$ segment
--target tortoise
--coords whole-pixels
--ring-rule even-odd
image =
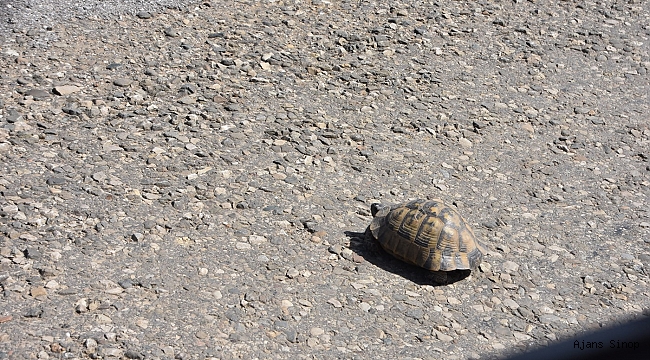
[[[384,205],[376,203],[371,205],[371,212],[374,218],[369,228],[372,235],[386,252],[403,261],[435,272],[441,271],[448,272],[456,270],[470,270],[476,268],[480,263],[485,252],[485,248],[477,239],[474,233],[462,216],[453,208],[447,205],[441,200],[436,199],[430,200],[417,199],[409,202],[393,205]]]

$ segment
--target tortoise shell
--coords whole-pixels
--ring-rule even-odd
[[[369,228],[373,236],[388,253],[405,262],[433,271],[447,271],[473,269],[479,265],[485,252],[485,248],[480,244],[472,230],[459,213],[453,208],[436,199],[432,200],[419,199],[404,203],[390,206],[378,204],[371,204],[371,211],[374,218]]]

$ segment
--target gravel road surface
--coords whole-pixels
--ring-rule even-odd
[[[650,75],[650,8],[647,1],[415,1],[309,1],[117,2],[3,2],[0,21],[0,359],[285,359],[306,358],[490,359],[542,346],[580,332],[650,315]],[[393,259],[364,234],[371,220],[370,203],[399,203],[414,198],[440,198],[456,207],[488,249],[482,264],[469,277],[449,285],[435,286],[426,272]],[[627,339],[610,339],[621,347]],[[649,343],[638,349],[650,353]]]

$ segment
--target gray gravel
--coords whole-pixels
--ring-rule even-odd
[[[119,18],[123,16],[134,15],[138,12],[143,11],[153,12],[168,8],[182,9],[196,3],[192,1],[167,0],[139,1],[135,0],[123,1],[107,0],[83,1],[43,1],[21,0],[5,0],[0,5],[0,34],[17,29],[42,29],[50,27],[73,18],[90,20],[99,18],[104,19]]]
[[[156,7],[89,5],[88,13],[58,8],[11,13],[0,43],[0,261],[0,359],[46,358],[211,359],[258,358],[409,358],[488,359],[542,345],[577,333],[648,314],[650,143],[650,48],[650,11],[644,2],[447,2],[407,5],[390,2],[340,2],[272,3],[217,1],[184,6]],[[415,198],[440,198],[457,207],[489,250],[478,270],[460,282],[434,287],[428,274],[391,258],[364,235],[373,202],[396,203]]]

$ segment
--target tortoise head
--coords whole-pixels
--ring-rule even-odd
[[[387,206],[388,205],[383,205],[380,203],[373,203],[370,208],[372,216],[375,217],[377,213]]]

